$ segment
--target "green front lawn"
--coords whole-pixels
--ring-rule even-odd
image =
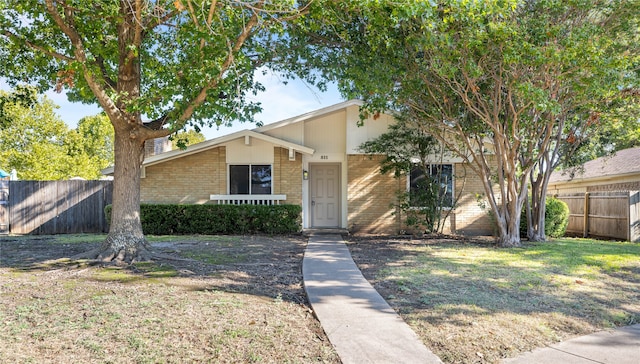
[[[446,362],[465,362],[476,361],[491,362],[574,336],[614,327],[640,323],[640,244],[635,243],[563,238],[544,243],[531,243],[522,248],[503,249],[488,245],[432,240],[411,241],[391,240],[365,247],[361,241],[351,245],[356,260],[383,295],[415,330],[429,347]],[[371,264],[379,258],[366,257],[376,251],[383,251],[386,261]]]

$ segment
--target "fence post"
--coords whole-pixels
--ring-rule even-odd
[[[631,214],[632,200],[631,198],[633,194],[630,190],[627,193],[627,206],[626,210],[627,220],[627,241],[632,241],[631,238],[631,225],[632,227]]]
[[[635,242],[640,242],[640,191],[629,191],[629,237],[628,241]]]
[[[589,227],[589,204],[590,194],[589,192],[585,192],[584,201],[583,223],[583,238],[584,238],[588,237]]]

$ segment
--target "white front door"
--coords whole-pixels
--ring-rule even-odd
[[[310,170],[311,228],[336,227],[340,227],[340,164],[310,164]]]

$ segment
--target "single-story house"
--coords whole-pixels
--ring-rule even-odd
[[[396,179],[392,174],[382,175],[379,171],[381,157],[363,154],[358,147],[364,142],[383,134],[394,120],[393,116],[384,114],[369,118],[359,127],[361,101],[351,100],[254,129],[240,131],[190,146],[183,150],[175,150],[147,157],[143,163],[141,186],[141,203],[203,204],[208,203],[296,204],[302,206],[302,229],[320,229],[329,228],[346,229],[353,233],[394,234],[403,229],[400,217],[394,213],[393,205],[397,202],[397,191],[409,189],[412,176]],[[465,234],[491,234],[492,230],[487,212],[480,207],[476,195],[484,193],[481,181],[458,158],[440,162],[451,176],[450,181],[454,196],[465,186],[458,205],[451,213],[447,231]]]

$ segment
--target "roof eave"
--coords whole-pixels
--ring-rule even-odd
[[[313,111],[300,115],[286,119],[273,123],[260,127],[252,129],[253,131],[260,132],[265,132],[288,125],[290,125],[317,117],[333,113],[341,110],[351,106],[361,106],[365,104],[362,100],[353,99],[346,101]]]
[[[312,155],[316,152],[314,149],[267,135],[251,130],[246,130],[239,131],[203,142],[189,146],[184,150],[174,150],[145,158],[142,166],[148,166],[161,163],[178,158],[180,158],[203,151],[208,149],[213,148],[230,141],[247,136],[257,138],[281,147],[294,150],[303,154]],[[104,175],[110,175],[114,173],[114,167],[109,167],[100,171]]]
[[[613,174],[594,177],[578,177],[570,179],[556,180],[557,181],[550,180],[549,183],[551,185],[565,184],[574,183],[597,182],[618,179],[630,176],[636,175],[640,177],[640,171],[631,172],[622,174]]]

